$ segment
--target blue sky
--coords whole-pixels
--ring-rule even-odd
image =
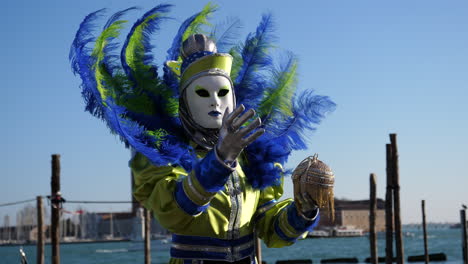
[[[335,196],[353,199],[366,199],[369,195],[369,174],[374,171],[378,178],[378,197],[385,197],[385,144],[389,142],[388,133],[397,133],[400,156],[402,215],[404,223],[421,222],[420,199],[426,199],[427,221],[459,221],[460,204],[468,202],[468,103],[468,2],[463,0],[433,1],[429,0],[399,1],[344,0],[340,1],[239,1],[212,1],[221,7],[212,19],[213,23],[224,21],[225,17],[239,17],[243,24],[240,40],[255,29],[263,13],[269,11],[273,14],[277,25],[278,46],[291,51],[299,57],[299,89],[313,89],[319,94],[330,96],[338,106],[310,137],[309,150],[292,154],[288,165],[293,168],[304,158],[315,153],[333,168],[336,175]],[[127,164],[130,154],[115,136],[111,136],[104,124],[85,111],[79,88],[80,79],[72,74],[68,59],[69,48],[79,24],[88,13],[104,7],[109,9],[109,14],[135,5],[143,8],[128,17],[132,21],[160,2],[146,1],[42,1],[21,0],[5,2],[0,45],[3,62],[0,66],[3,98],[0,135],[2,139],[0,203],[29,199],[50,193],[50,154],[61,153],[62,169],[62,192],[68,200],[130,200],[130,172]],[[155,55],[160,63],[181,21],[202,8],[205,1],[165,1],[176,5],[170,15],[175,19],[167,22],[155,37]],[[87,206],[91,210],[125,210],[127,205]],[[14,215],[18,207],[1,207],[0,224],[6,214]],[[285,188],[285,197],[292,196],[292,186],[287,178]],[[77,206],[68,203],[65,208],[72,210]]]

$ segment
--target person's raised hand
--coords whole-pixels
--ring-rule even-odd
[[[250,109],[243,114],[245,107],[242,104],[229,114],[229,109],[226,110],[223,116],[222,125],[220,129],[218,142],[216,146],[215,146],[217,154],[222,161],[228,164],[234,162],[243,149],[254,141],[266,131],[262,128],[258,128],[261,126],[261,122],[260,118],[256,118],[248,125],[244,126],[255,114],[255,110]],[[256,128],[257,130],[253,132]]]

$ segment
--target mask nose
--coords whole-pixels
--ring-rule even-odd
[[[220,99],[217,95],[216,93],[210,98],[213,98],[210,105],[212,107],[216,106],[216,107],[220,106]]]

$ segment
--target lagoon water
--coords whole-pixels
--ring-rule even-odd
[[[312,259],[314,263],[320,263],[320,259],[334,258],[357,257],[362,264],[365,258],[369,257],[369,239],[365,237],[335,238],[315,238],[298,241],[295,245],[278,249],[266,248],[264,244],[262,250],[263,260],[270,264],[274,264],[277,260],[298,259]],[[62,244],[60,249],[61,257],[61,263],[68,264],[133,264],[144,263],[144,252],[140,250],[132,250],[133,244],[129,242],[116,242],[113,243]],[[441,264],[462,264],[461,235],[461,229],[433,229],[428,231],[428,241],[429,253],[437,253],[442,252],[447,255],[447,262],[437,262]],[[404,230],[412,235],[404,237],[405,257],[424,254],[422,231],[418,229]],[[18,251],[20,246],[5,246],[0,248],[0,264],[20,263]],[[169,258],[169,249],[151,252],[152,263],[166,263]],[[29,263],[36,263],[36,247],[32,245],[22,247],[27,255]],[[379,256],[384,256],[385,246],[385,238],[379,234],[378,245]],[[51,263],[50,259],[51,249],[47,244],[45,263]]]

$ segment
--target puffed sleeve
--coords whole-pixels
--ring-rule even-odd
[[[265,243],[269,247],[282,247],[291,245],[298,239],[306,236],[308,231],[310,231],[315,227],[319,220],[318,209],[312,220],[306,220],[297,214],[297,211],[293,199],[286,199],[282,201],[276,201],[283,195],[283,180],[280,185],[268,187],[261,192],[255,218],[256,224],[256,230],[258,235]]]
[[[129,164],[132,170],[135,185],[133,192],[134,197],[146,208],[151,210],[161,225],[170,231],[176,233],[183,230],[197,217],[209,207],[211,199],[216,195],[217,191],[223,187],[225,181],[219,179],[227,178],[232,170],[218,163],[214,153],[210,152],[196,164],[194,170],[190,173],[188,173],[180,167],[168,166],[154,166],[144,155],[137,153],[132,159]]]

